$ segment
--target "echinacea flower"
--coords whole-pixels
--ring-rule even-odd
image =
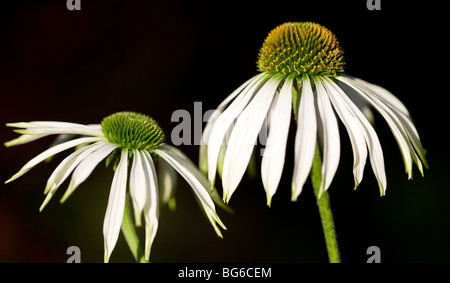
[[[145,259],[149,259],[151,246],[156,235],[158,226],[159,204],[157,174],[154,163],[154,159],[158,158],[162,164],[161,168],[166,171],[160,173],[169,176],[168,171],[174,169],[189,183],[216,232],[218,236],[223,237],[217,224],[225,229],[215,210],[215,205],[209,193],[210,185],[208,181],[185,155],[175,147],[165,144],[165,136],[162,130],[154,120],[148,116],[132,112],[119,112],[104,118],[100,125],[86,125],[64,122],[42,121],[14,123],[7,124],[7,126],[17,128],[16,132],[23,135],[4,144],[8,147],[27,143],[46,136],[55,134],[59,135],[68,134],[82,136],[77,138],[57,144],[38,155],[22,167],[19,172],[9,179],[6,183],[10,182],[20,177],[41,162],[54,155],[70,148],[77,149],[63,160],[48,179],[45,191],[46,197],[40,209],[41,211],[65,180],[72,174],[69,186],[61,201],[65,201],[81,183],[83,183],[101,161],[108,157],[107,163],[114,162],[116,167],[112,183],[103,227],[105,254],[105,262],[108,262],[118,238],[123,218],[127,189],[127,185],[134,209],[136,225],[141,226],[141,215],[144,214],[146,235],[145,246]],[[170,184],[159,184],[160,188],[171,191]]]
[[[231,196],[236,189],[247,167],[260,131],[266,118],[268,127],[268,138],[262,159],[261,174],[269,206],[273,195],[277,189],[284,165],[288,132],[293,111],[297,122],[295,141],[295,160],[292,182],[292,201],[297,199],[311,170],[316,147],[320,148],[322,156],[320,195],[329,188],[338,166],[340,158],[340,136],[337,116],[345,127],[350,138],[354,156],[353,171],[356,188],[362,180],[365,165],[368,155],[375,176],[378,182],[381,196],[385,194],[387,185],[382,148],[378,137],[367,116],[371,115],[370,108],[374,109],[382,116],[389,126],[400,148],[408,177],[412,178],[412,166],[414,162],[423,175],[422,161],[426,167],[425,155],[418,133],[404,104],[391,93],[384,88],[345,74],[343,52],[335,36],[326,28],[318,24],[309,22],[285,23],[272,30],[267,37],[259,53],[258,66],[260,73],[244,83],[220,104],[205,128],[200,154],[200,166],[212,184],[219,166],[221,170],[224,202],[228,202]]]

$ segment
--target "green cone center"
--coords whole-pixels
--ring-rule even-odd
[[[152,150],[158,148],[164,144],[165,138],[164,133],[155,120],[145,115],[132,112],[118,112],[103,119],[101,126],[102,131],[109,142],[119,145],[122,148],[126,148],[129,150]]]
[[[259,71],[274,74],[282,74],[286,76],[293,74],[300,76],[307,75],[311,76],[322,75],[333,77],[344,71],[345,64],[342,50],[334,34],[326,28],[318,24],[309,22],[302,22],[298,23],[286,23],[279,26],[272,30],[265,40],[259,54],[258,65]]]

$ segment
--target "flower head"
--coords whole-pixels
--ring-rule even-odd
[[[366,161],[368,155],[375,176],[378,181],[381,196],[385,194],[387,185],[382,148],[377,135],[368,118],[371,114],[370,107],[379,112],[389,126],[400,148],[408,177],[412,178],[412,163],[416,164],[423,175],[423,162],[426,167],[425,154],[416,129],[407,109],[395,96],[385,89],[344,73],[345,63],[342,50],[336,38],[327,28],[315,23],[288,23],[281,25],[270,32],[260,51],[257,65],[260,73],[244,83],[219,105],[215,114],[210,118],[204,132],[200,158],[200,166],[211,182],[215,182],[216,172],[220,168],[224,193],[223,198],[227,203],[236,189],[246,169],[259,133],[266,119],[268,127],[268,137],[262,160],[261,174],[269,205],[279,183],[285,160],[287,139],[291,118],[293,112],[297,122],[295,141],[295,162],[292,183],[292,201],[297,199],[310,172],[317,145],[322,155],[322,180],[320,194],[328,189],[337,169],[340,157],[340,134],[338,128],[338,118],[345,127],[350,138],[354,156],[353,171],[356,188],[361,182]]]
[[[171,171],[175,170],[190,184],[204,211],[218,235],[222,236],[217,224],[225,229],[215,210],[215,205],[209,193],[210,184],[191,161],[180,151],[174,147],[164,144],[165,136],[162,130],[154,120],[148,116],[132,112],[119,112],[106,117],[100,125],[83,125],[74,123],[58,122],[44,122],[40,121],[24,123],[11,123],[6,126],[17,128],[16,132],[23,135],[4,144],[8,147],[23,144],[53,134],[60,134],[81,135],[81,137],[60,143],[46,150],[25,164],[19,172],[5,182],[8,183],[20,177],[41,162],[54,155],[65,150],[76,147],[75,151],[65,158],[54,171],[48,180],[45,190],[46,197],[40,209],[42,210],[65,180],[72,174],[71,180],[68,188],[60,202],[64,202],[79,185],[85,181],[100,162],[107,158],[107,163],[115,162],[115,170],[103,226],[105,250],[105,261],[108,261],[117,241],[123,219],[127,185],[133,205],[136,225],[141,226],[141,215],[144,214],[146,235],[145,248],[145,258],[149,259],[151,246],[156,234],[158,226],[159,204],[159,186],[163,189],[165,195],[170,195],[173,190],[169,183],[158,184],[154,159],[158,161],[163,175],[172,176]]]

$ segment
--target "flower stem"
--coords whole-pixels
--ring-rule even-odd
[[[336,238],[336,234],[334,226],[333,216],[331,210],[328,192],[324,192],[319,196],[319,192],[322,180],[321,173],[321,162],[320,153],[317,147],[316,150],[313,162],[311,173],[311,179],[317,201],[317,203],[322,224],[323,231],[327,249],[329,261],[331,263],[340,263],[340,256],[338,248],[338,244]]]
[[[121,228],[122,232],[131,251],[136,261],[136,262],[145,263],[149,262],[145,258],[143,250],[139,244],[139,239],[136,233],[133,221],[132,212],[132,206],[130,197],[127,195],[126,199],[123,219]]]

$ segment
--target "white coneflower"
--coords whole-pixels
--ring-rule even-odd
[[[188,158],[179,150],[169,145],[164,144],[165,136],[162,130],[154,120],[146,115],[130,112],[119,112],[105,118],[100,125],[83,125],[74,123],[58,122],[45,122],[11,123],[6,126],[18,128],[17,132],[23,135],[18,138],[4,144],[8,147],[23,144],[53,134],[68,134],[81,135],[81,137],[55,145],[29,161],[19,172],[9,179],[6,183],[17,179],[39,163],[56,154],[65,150],[76,147],[76,150],[62,161],[49,178],[45,190],[46,197],[40,209],[41,211],[64,181],[72,174],[69,186],[61,201],[62,203],[88,177],[99,163],[109,156],[107,163],[114,161],[116,167],[112,183],[103,227],[105,254],[105,262],[108,262],[117,241],[123,220],[126,197],[126,188],[129,180],[129,192],[133,205],[136,225],[141,226],[141,215],[144,214],[146,235],[145,246],[145,259],[149,259],[151,246],[157,232],[158,224],[159,204],[157,175],[153,160],[157,155],[167,170],[173,168],[189,183],[200,202],[202,207],[218,235],[222,236],[217,224],[225,229],[215,210],[215,206],[209,193],[210,185],[208,181]],[[163,188],[166,184],[160,184]]]
[[[376,133],[366,117],[369,106],[380,113],[391,129],[402,153],[408,177],[412,177],[412,164],[415,163],[422,174],[422,161],[426,165],[422,146],[417,131],[405,106],[393,95],[385,89],[344,73],[344,61],[343,52],[335,36],[327,28],[315,23],[304,22],[300,23],[286,23],[277,27],[269,33],[259,53],[258,68],[261,73],[248,80],[221,103],[205,128],[200,157],[200,166],[207,174],[210,181],[214,183],[218,166],[222,166],[223,197],[227,203],[239,183],[247,167],[260,130],[268,117],[268,138],[262,161],[261,174],[269,205],[279,183],[284,166],[287,138],[292,112],[296,115],[297,127],[295,141],[295,162],[292,183],[292,201],[297,199],[310,172],[317,144],[321,148],[322,158],[320,195],[329,188],[336,171],[340,157],[340,140],[337,116],[347,130],[352,145],[354,158],[353,168],[355,187],[361,182],[367,156],[369,156],[373,171],[378,182],[381,195],[385,194],[387,184],[384,165],[382,148]]]

